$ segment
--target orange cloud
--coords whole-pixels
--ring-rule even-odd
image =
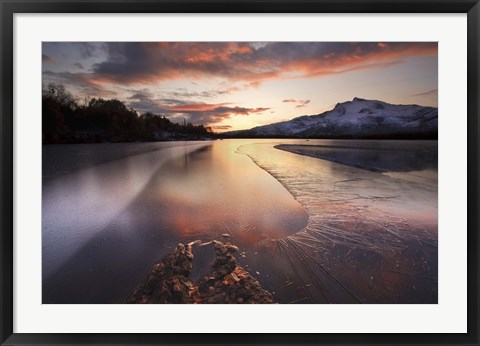
[[[228,103],[213,104],[201,103],[195,103],[193,104],[184,104],[172,106],[168,107],[167,109],[178,112],[186,112],[205,111],[210,111],[214,110],[219,107],[227,105]]]
[[[81,72],[77,70],[60,72],[43,71],[45,77],[48,73],[51,80],[61,80],[65,83],[90,90],[97,90],[109,88],[108,84],[121,87],[134,85],[157,84],[165,81],[185,79],[193,83],[201,79],[208,80],[216,79],[226,89],[215,91],[219,93],[231,93],[259,87],[262,82],[277,79],[310,78],[346,73],[364,69],[379,69],[398,64],[413,57],[426,56],[438,56],[437,43],[426,42],[272,42],[259,44],[244,42],[115,42],[103,43],[105,56],[98,62]],[[47,62],[49,57],[42,57]],[[72,48],[72,42],[67,46]]]
[[[305,77],[313,77],[325,75],[338,74],[360,69],[382,67],[400,63],[398,59],[411,57],[426,56],[436,56],[438,53],[437,44],[427,43],[420,43],[416,44],[406,43],[377,43],[378,49],[370,50],[366,50],[359,47],[355,49],[353,53],[340,55],[337,54],[324,56],[324,59],[306,58],[293,61],[283,66],[282,71],[285,76],[289,72],[296,72]]]
[[[385,66],[389,61],[418,56],[437,55],[437,43],[403,43],[381,42],[377,43],[361,42],[346,43],[284,42],[271,42],[260,48],[256,49],[248,43],[199,42],[191,43],[109,43],[115,47],[110,50],[115,53],[104,62],[95,65],[92,77],[97,83],[117,83],[122,84],[151,83],[184,78],[197,79],[215,76],[232,81],[245,81],[247,87],[257,87],[263,81],[276,78],[286,78],[313,77],[347,72],[367,65],[371,68]]]

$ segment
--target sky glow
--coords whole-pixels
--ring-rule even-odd
[[[314,115],[333,108],[336,103],[350,100],[355,97],[380,100],[397,104],[415,104],[437,107],[438,63],[437,43],[422,42],[189,42],[44,42],[42,49],[42,69],[43,83],[61,83],[79,100],[96,97],[118,99],[140,113],[149,112],[163,115],[175,122],[187,122],[211,126],[215,132],[244,129],[290,119],[302,115]]]

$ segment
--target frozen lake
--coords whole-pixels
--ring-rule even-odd
[[[43,147],[42,244],[43,303],[122,303],[132,288],[146,273],[151,265],[173,249],[178,242],[219,239],[228,233],[230,241],[240,246],[239,262],[283,303],[437,303],[437,141],[390,141],[251,139],[232,139],[215,141],[103,144],[55,145]],[[209,262],[209,256],[198,254],[199,261]]]

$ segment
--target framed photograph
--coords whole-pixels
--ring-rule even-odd
[[[479,1],[384,1],[188,1],[37,1],[2,1],[1,83],[1,245],[1,345],[84,344],[160,345],[177,344],[421,344],[478,345],[478,259],[479,13]]]

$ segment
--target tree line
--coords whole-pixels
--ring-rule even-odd
[[[79,103],[61,84],[49,84],[42,87],[42,140],[44,144],[73,143],[120,142],[166,140],[184,140],[209,138],[213,135],[211,128],[201,125],[194,125],[190,123],[177,124],[172,122],[164,116],[148,112],[140,115],[133,109],[128,107],[122,102],[116,99],[104,99],[100,98],[86,99]]]

